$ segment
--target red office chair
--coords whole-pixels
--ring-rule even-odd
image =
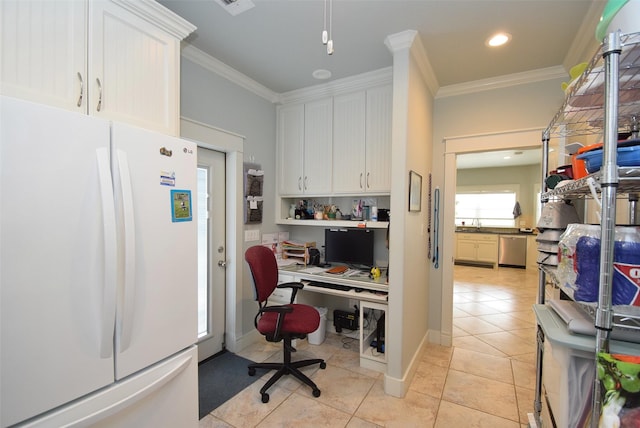
[[[314,397],[319,397],[321,393],[315,383],[299,370],[299,368],[319,363],[321,369],[326,369],[326,363],[321,359],[312,359],[300,361],[291,361],[291,353],[296,351],[292,345],[292,339],[303,339],[318,328],[320,320],[319,312],[313,307],[306,305],[293,303],[298,290],[303,288],[303,284],[298,282],[291,282],[278,285],[278,268],[274,254],[270,249],[262,246],[255,246],[248,249],[245,254],[245,258],[250,268],[254,282],[257,301],[259,305],[259,311],[255,318],[254,324],[259,332],[266,337],[266,341],[275,342],[283,341],[284,359],[283,363],[257,363],[248,365],[248,374],[253,377],[258,369],[278,370],[260,390],[263,404],[269,402],[269,396],[266,391],[281,377],[286,374],[291,374],[312,388]],[[267,300],[276,288],[292,288],[292,294],[290,304],[269,306]]]

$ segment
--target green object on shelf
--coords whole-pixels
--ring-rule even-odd
[[[596,29],[596,38],[598,42],[602,42],[607,34],[607,30],[611,22],[614,17],[630,0],[609,0],[605,6],[604,10],[599,23]]]

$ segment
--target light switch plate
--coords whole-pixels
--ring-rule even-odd
[[[260,239],[260,231],[257,229],[253,229],[249,230],[245,230],[245,242],[255,241],[259,241]]]

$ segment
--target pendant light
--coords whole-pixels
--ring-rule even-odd
[[[327,0],[324,0],[324,25],[322,33],[322,43],[327,46],[327,54],[332,55],[334,51],[333,45],[332,34],[332,4],[333,0],[329,0],[329,31],[327,31]]]

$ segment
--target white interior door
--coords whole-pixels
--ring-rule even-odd
[[[224,347],[226,271],[226,208],[225,153],[199,148],[198,153],[198,206],[199,210],[198,233],[198,336],[199,362],[221,351]]]

